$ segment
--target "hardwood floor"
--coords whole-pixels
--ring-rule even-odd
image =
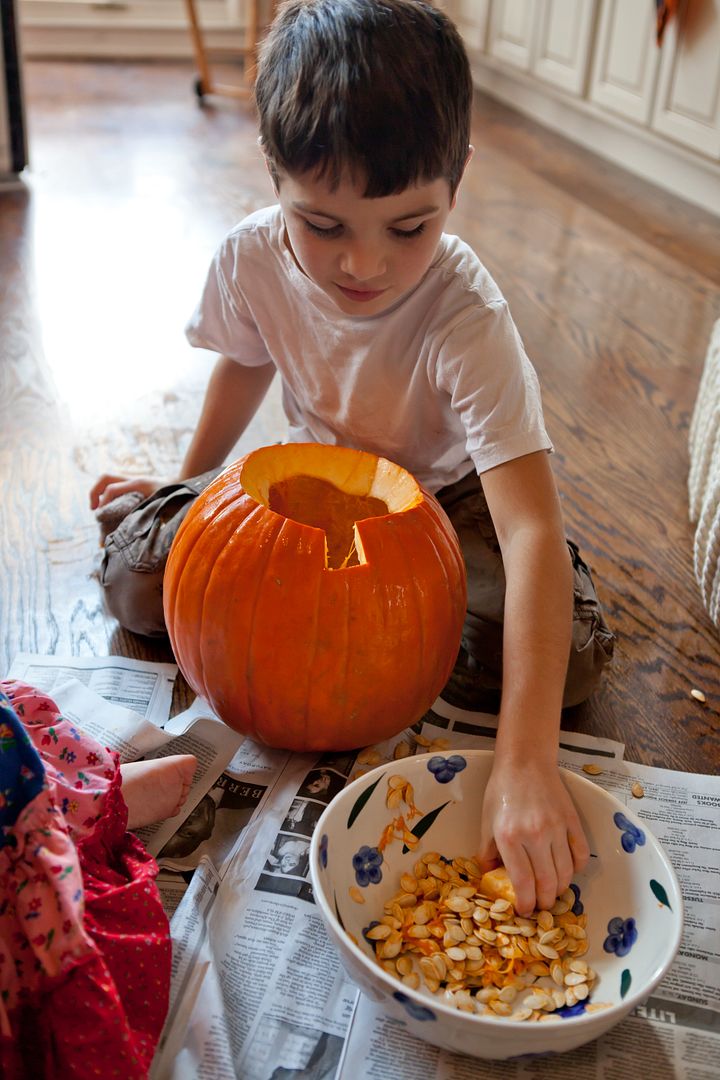
[[[0,451],[3,501],[0,522],[0,670],[5,672],[15,652],[108,654],[170,659],[169,649],[124,632],[104,613],[93,574],[99,559],[97,529],[87,506],[87,491],[97,474],[110,468],[169,471],[178,465],[196,418],[212,357],[189,348],[182,334],[217,242],[237,218],[272,201],[250,107],[220,98],[199,110],[192,93],[193,70],[182,64],[102,64],[33,62],[25,69],[31,161],[24,191],[0,194]],[[476,148],[451,226],[474,246],[501,286],[540,375],[568,532],[590,561],[617,640],[615,665],[592,700],[567,712],[564,726],[623,740],[630,760],[693,771],[715,772],[720,765],[720,634],[704,612],[692,572],[693,529],[687,515],[688,427],[712,324],[720,315],[720,220],[636,179],[485,97],[477,101],[474,138]],[[239,448],[280,439],[285,429],[275,387]],[[689,695],[693,686],[707,693],[704,706]]]

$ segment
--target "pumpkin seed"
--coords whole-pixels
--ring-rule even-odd
[[[427,992],[440,994],[451,1007],[467,1012],[499,1017],[511,1016],[531,1022],[552,1018],[554,1011],[569,1003],[587,1000],[597,976],[579,955],[587,951],[587,916],[572,914],[576,894],[568,888],[549,910],[537,911],[529,918],[516,915],[510,902],[504,898],[491,898],[479,893],[480,877],[468,882],[468,859],[443,860],[438,852],[428,852],[414,864],[414,874],[402,874],[399,892],[385,903],[384,920],[365,934],[374,944],[376,958],[385,971],[415,990],[424,982]],[[408,787],[399,777],[389,791],[407,793]],[[354,886],[349,893],[361,903],[365,899]],[[516,1010],[518,991],[530,991]],[[536,981],[550,978],[550,985]]]

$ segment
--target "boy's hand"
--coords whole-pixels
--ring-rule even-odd
[[[568,887],[574,875],[585,867],[589,858],[589,848],[577,813],[557,767],[527,760],[518,765],[496,759],[484,798],[479,863],[484,871],[501,862],[506,867],[517,896],[517,912],[528,916],[535,907],[550,908],[558,895]]]
[[[116,498],[129,492],[140,492],[145,498],[169,482],[165,478],[142,476],[144,477],[128,477],[110,474],[103,474],[94,485],[90,492],[90,509],[95,510],[106,505]]]

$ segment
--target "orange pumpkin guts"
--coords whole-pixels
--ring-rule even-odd
[[[269,745],[300,751],[355,748],[385,739],[417,720],[430,706],[446,682],[456,659],[466,606],[465,569],[456,534],[438,502],[403,468],[369,453],[321,444],[290,444],[261,448],[229,466],[196,500],[172,544],[164,580],[165,618],[176,660],[188,683],[230,727]]]

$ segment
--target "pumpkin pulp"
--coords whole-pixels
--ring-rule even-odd
[[[355,541],[355,524],[358,520],[387,515],[389,510],[386,502],[376,496],[347,493],[329,481],[320,477],[300,474],[277,481],[270,486],[268,504],[271,510],[294,521],[323,530],[326,537],[328,569],[340,569],[360,564]]]

